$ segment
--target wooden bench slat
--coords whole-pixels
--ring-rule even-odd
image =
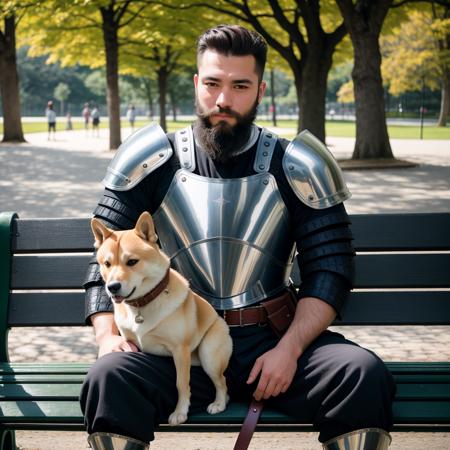
[[[24,374],[20,375],[10,374],[0,376],[1,381],[5,384],[24,383],[40,383],[44,384],[49,382],[50,379],[54,384],[75,383],[82,383],[86,375],[78,374],[71,374],[67,375],[63,374],[51,375],[51,377],[47,374]]]
[[[52,292],[42,293],[38,292],[28,293],[19,292],[11,294],[8,319],[10,326],[80,326],[85,325],[85,318],[84,291],[82,292]],[[51,310],[51,314],[47,313]]]
[[[49,374],[53,375],[55,374],[64,375],[79,374],[83,375],[87,373],[91,365],[90,363],[71,363],[59,362],[47,363],[37,362],[33,363],[29,362],[20,362],[18,363],[11,362],[7,363],[0,363],[0,375],[9,374],[13,374],[17,375],[24,374]]]
[[[64,255],[23,255],[14,257],[13,260],[11,282],[12,289],[78,289],[82,288],[88,265],[92,255],[83,254]]]
[[[78,423],[82,422],[82,415],[78,401],[39,400],[34,402],[26,401],[7,401],[1,400],[0,405],[3,422],[31,423],[68,422]],[[447,424],[448,420],[450,401],[423,402],[417,401],[407,401],[403,402],[394,402],[393,408],[395,422],[399,424],[419,423],[426,424]],[[225,412],[210,416],[206,411],[191,415],[188,421],[189,424],[241,424],[249,406],[243,403],[233,403]],[[295,424],[295,420],[285,415],[269,409],[264,409],[260,419],[260,424]]]
[[[417,374],[430,374],[434,375],[439,374],[446,375],[450,377],[450,362],[438,362],[434,361],[426,362],[421,362],[413,361],[415,362],[403,361],[391,361],[386,363],[390,371],[397,376],[403,375],[408,376],[413,376]],[[448,378],[449,383],[450,382],[450,378]]]
[[[411,221],[411,214],[396,214],[383,214],[365,215],[357,214],[351,216],[353,233],[355,238],[355,246],[361,250],[433,250],[450,249],[450,237],[448,233],[450,226],[450,216],[445,213],[414,213],[414,221]],[[43,249],[47,251],[87,250],[92,248],[93,241],[88,218],[73,218],[69,219],[57,218],[55,219],[20,219],[16,221],[16,232],[17,236],[14,241],[14,247],[21,252],[31,252]],[[433,234],[423,231],[433,229]]]
[[[82,382],[82,379],[72,382],[55,383],[54,378],[48,378],[46,382],[35,383],[32,379],[12,382],[4,383],[0,392],[0,399],[15,400],[28,400],[32,401],[47,400],[71,400],[78,401]],[[415,401],[440,400],[446,400],[450,401],[450,383],[435,383],[431,384],[399,384],[396,396],[396,401],[415,400]]]
[[[0,392],[0,399],[17,400],[25,400],[27,399],[31,401],[38,400],[71,400],[78,401],[81,387],[81,382],[79,381],[75,383],[53,384],[53,380],[50,380],[46,383],[19,382],[21,384],[14,383],[4,384]]]
[[[345,325],[450,325],[450,291],[374,291],[360,292],[352,292],[343,308],[342,313],[342,321],[335,324]]]
[[[62,400],[63,401],[49,400],[45,400],[33,402],[20,400],[21,401],[14,401],[2,400],[0,403],[0,411],[2,422],[14,421],[23,422],[43,422],[56,421],[67,422],[65,421],[80,422],[83,420],[81,410],[78,401]]]
[[[93,248],[93,237],[88,218],[73,218],[69,219],[57,218],[49,219],[19,219],[15,223],[13,246],[17,252],[32,252],[85,251],[91,251]]]
[[[450,291],[433,291],[429,292],[419,291],[414,292],[408,291],[373,291],[369,292],[352,292],[342,312],[342,321],[337,321],[336,325],[393,325],[397,324],[410,325],[450,325]],[[84,292],[70,292],[50,291],[45,293],[35,292],[18,292],[11,295],[8,319],[10,326],[84,326]],[[51,316],[46,311],[52,311]]]
[[[408,214],[397,213],[393,214],[381,214],[365,215],[359,214],[351,215],[352,229],[355,239],[354,244],[360,251],[373,250],[443,250],[450,249],[450,215],[446,213],[420,213]]]
[[[450,279],[448,269],[450,265],[450,253],[440,254],[397,254],[375,255],[365,254],[356,256],[356,273],[355,288],[429,288],[450,287]],[[57,289],[61,288],[72,289],[82,288],[88,264],[92,256],[87,254],[67,255],[21,255],[13,258],[11,289]]]
[[[398,424],[409,424],[413,423],[418,424],[448,424],[449,422],[450,401],[434,401],[430,402],[410,401],[403,402],[394,402],[393,409],[394,421]]]
[[[416,288],[427,288],[450,287],[450,281],[449,271],[450,263],[450,253],[443,253],[441,254],[388,254],[378,255],[364,254],[356,256],[356,277],[354,285],[359,288],[399,288],[403,287]]]
[[[398,384],[397,387],[396,400],[399,401],[415,399],[413,400],[446,400],[450,401],[450,383],[434,383],[404,384]]]

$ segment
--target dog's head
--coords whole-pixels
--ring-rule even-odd
[[[159,248],[152,218],[148,212],[144,212],[139,218],[134,229],[122,231],[115,231],[108,228],[99,220],[95,218],[91,220],[91,226],[95,239],[94,245],[97,250],[97,260],[100,266],[100,270],[109,296],[117,303],[131,301],[141,297],[146,294],[161,281],[170,265],[170,260]]]

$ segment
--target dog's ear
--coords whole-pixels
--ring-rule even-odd
[[[157,242],[158,238],[155,232],[154,224],[151,215],[146,211],[141,214],[138,220],[135,227],[135,231],[138,236],[144,240],[153,243]]]
[[[113,233],[113,231],[105,226],[99,219],[95,218],[94,217],[91,221],[91,228],[95,238],[94,246],[97,250],[105,240]]]

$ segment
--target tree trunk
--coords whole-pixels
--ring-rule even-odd
[[[100,9],[102,17],[102,26],[106,57],[107,98],[109,122],[109,146],[111,150],[116,149],[120,146],[121,142],[120,113],[120,101],[119,94],[118,71],[119,58],[118,49],[118,25],[114,19],[114,9],[110,6],[109,8],[101,7]]]
[[[440,127],[445,127],[447,122],[447,118],[450,113],[450,71],[447,71],[446,75],[444,78],[441,93],[441,101],[440,112],[438,121],[437,126]]]
[[[145,79],[143,80],[144,84],[147,98],[149,110],[149,115],[151,120],[153,120],[154,114],[153,98],[151,84],[151,80],[149,79]]]
[[[160,121],[160,125],[163,130],[167,133],[166,116],[166,102],[167,82],[168,76],[166,68],[163,66],[158,69],[157,73],[159,93],[159,103]]]
[[[302,73],[300,77],[294,72],[296,86],[299,91],[299,131],[307,129],[323,142],[325,142],[325,110],[327,83],[328,74],[332,64],[332,54],[335,47],[326,46],[324,40],[323,42],[309,43],[309,52],[304,64]]]
[[[0,93],[2,98],[3,120],[3,142],[25,142],[22,128],[19,87],[19,79],[17,71],[16,56],[15,23],[15,16],[9,16],[4,19],[5,29],[4,35],[0,30]]]
[[[274,69],[271,69],[270,76],[271,99],[272,121],[274,127],[278,126],[277,125],[277,116],[276,107],[275,94],[275,90]]]
[[[172,113],[174,123],[175,122],[177,121],[177,113],[176,108],[177,110],[176,99],[172,89],[169,89],[169,98],[170,98]]]
[[[352,76],[354,85],[356,116],[356,140],[352,159],[393,158],[387,129],[381,70],[381,56],[379,44],[379,38],[381,27],[392,0],[378,0],[371,2],[358,1],[355,6],[351,0],[336,0],[341,11],[352,41],[354,52],[354,65]]]
[[[288,63],[293,72],[299,109],[298,114],[298,131],[307,129],[321,140],[325,141],[325,104],[328,72],[331,66],[332,55],[338,43],[342,41],[347,31],[343,23],[339,25],[331,32],[325,32],[321,24],[320,15],[320,0],[298,0],[294,2],[297,6],[294,16],[296,21],[302,16],[304,27],[291,24],[284,12],[284,2],[275,0],[269,2],[273,12],[273,16],[278,23],[290,36],[290,42],[288,46],[281,44],[277,37],[266,29],[252,12],[246,1],[240,9],[255,29],[265,38],[269,45],[277,51]],[[303,35],[306,28],[307,38]]]

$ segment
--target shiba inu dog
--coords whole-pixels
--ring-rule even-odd
[[[121,335],[138,346],[142,351],[158,355],[173,356],[177,374],[178,402],[174,411],[169,418],[169,424],[176,425],[186,421],[190,402],[190,365],[201,365],[212,381],[216,389],[215,401],[208,406],[207,411],[212,414],[223,411],[228,401],[227,389],[224,375],[232,350],[232,343],[227,325],[208,302],[193,292],[189,287],[187,280],[171,268],[169,259],[158,246],[153,221],[149,213],[144,212],[138,220],[134,229],[122,231],[114,231],[105,226],[100,220],[93,218],[91,224],[92,230],[95,237],[95,247],[98,251],[97,258],[107,291],[114,303],[114,318]]]

